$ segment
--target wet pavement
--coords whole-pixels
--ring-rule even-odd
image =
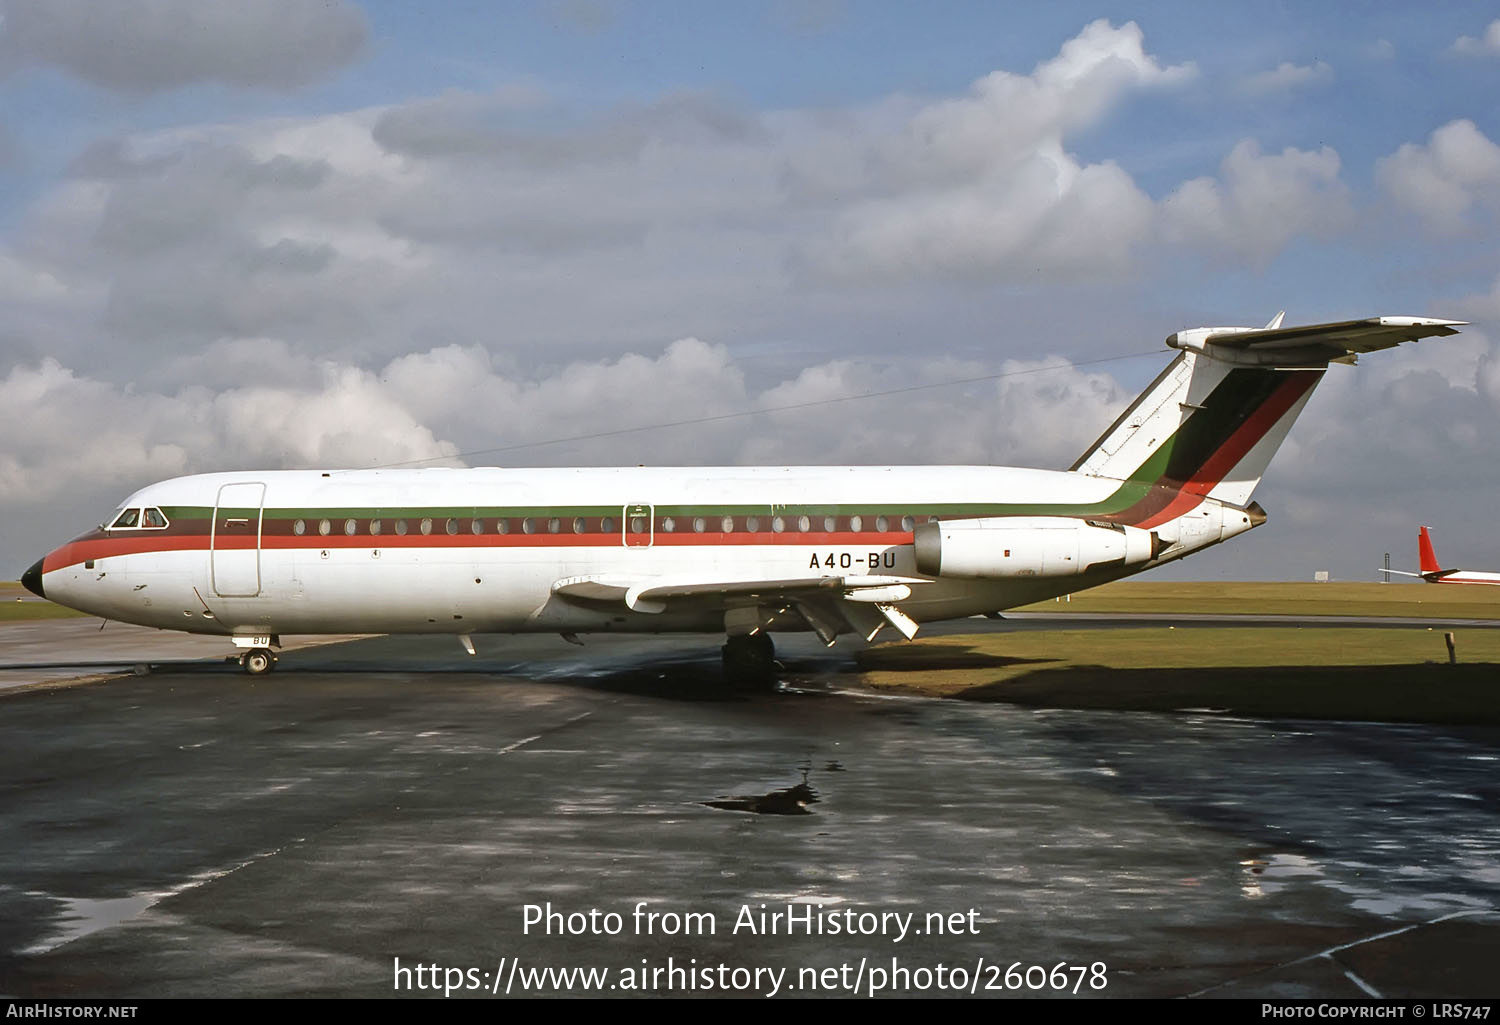
[[[15,996],[383,996],[457,984],[452,996],[565,991],[791,994],[869,992],[1034,995],[1057,985],[1098,996],[1493,996],[1500,987],[1500,731],[1369,724],[1248,721],[1201,715],[1063,711],[862,695],[851,688],[847,655],[797,638],[782,645],[786,684],[778,693],[728,692],[718,683],[717,642],[703,638],[614,638],[580,649],[553,638],[481,638],[473,660],[450,638],[378,638],[294,652],[272,676],[254,679],[209,661],[86,684],[0,693],[0,994]],[[605,974],[527,986],[535,969],[591,969]]]

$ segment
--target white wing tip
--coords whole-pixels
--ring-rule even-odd
[[[1395,316],[1382,316],[1374,319],[1380,326],[1405,327],[1424,327],[1428,326],[1441,327],[1467,326],[1469,322],[1434,318]]]

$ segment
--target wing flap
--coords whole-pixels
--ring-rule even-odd
[[[671,602],[698,602],[726,610],[761,605],[794,609],[825,644],[831,644],[838,634],[850,629],[870,640],[887,624],[909,639],[916,634],[919,625],[894,604],[911,596],[912,585],[932,583],[929,579],[888,575],[850,575],[771,579],[712,580],[586,576],[564,578],[553,583],[552,592],[562,598],[594,602],[617,602],[636,612],[652,614],[664,612]]]
[[[632,595],[639,600],[662,601],[683,598],[708,597],[783,598],[798,594],[830,594],[853,597],[861,592],[871,592],[868,601],[892,601],[909,596],[910,585],[932,582],[927,578],[886,575],[848,575],[770,579],[765,578],[720,580],[586,576],[563,578],[552,584],[553,593],[565,597],[599,601],[623,601]]]

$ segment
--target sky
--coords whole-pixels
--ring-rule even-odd
[[[1255,494],[1271,516],[1265,527],[1161,572],[1196,579],[1373,579],[1386,551],[1396,568],[1415,568],[1416,526],[1428,523],[1444,563],[1500,569],[1491,523],[1500,498],[1500,105],[1500,21],[1493,3],[1076,3],[572,0],[423,4],[362,0],[0,0],[0,577],[14,577],[46,551],[99,522],[132,490],[172,475],[230,469],[411,465],[1070,464],[1171,357],[1161,340],[1182,327],[1262,324],[1284,308],[1288,325],[1394,314],[1469,320],[1461,336],[1422,342],[1331,369]]]

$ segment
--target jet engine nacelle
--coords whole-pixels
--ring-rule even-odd
[[[917,570],[931,576],[966,578],[1057,577],[1076,575],[1105,564],[1131,566],[1147,562],[1157,554],[1163,544],[1153,532],[1134,527],[1063,517],[999,517],[933,522],[917,527],[914,535]]]

